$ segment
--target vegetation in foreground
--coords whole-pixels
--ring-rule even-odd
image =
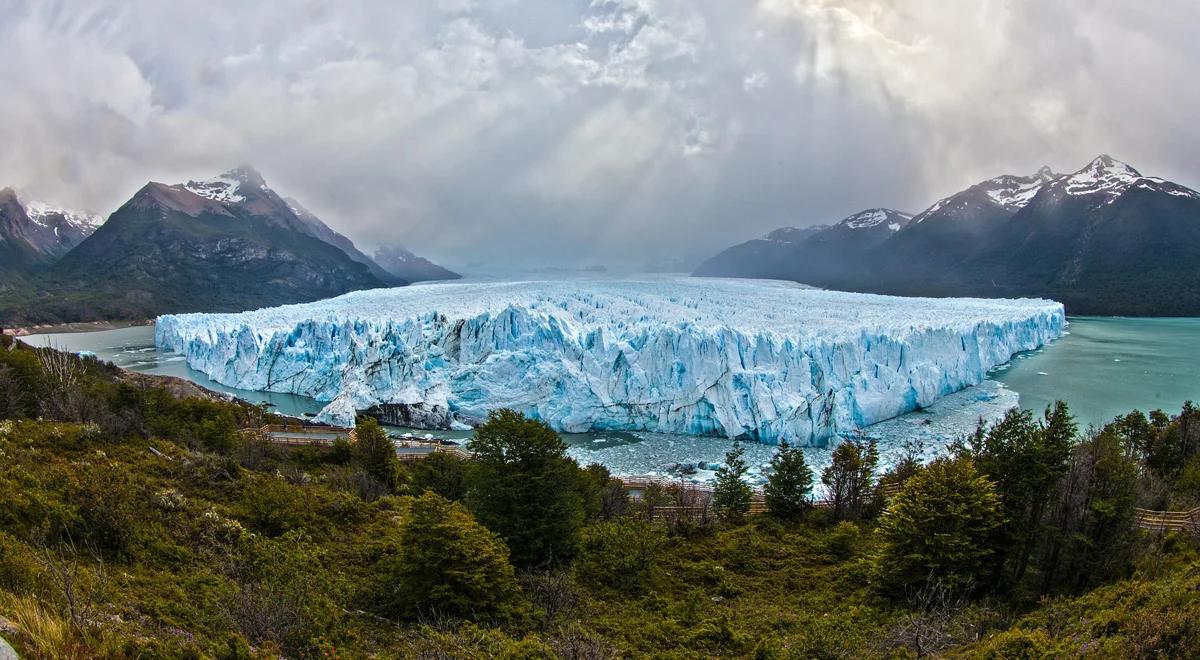
[[[852,440],[837,448],[833,466],[814,476],[794,448],[779,453],[766,494],[768,514],[750,515],[740,456],[732,452],[711,503],[686,490],[651,488],[635,502],[599,466],[580,467],[564,455],[562,441],[542,424],[502,410],[476,434],[476,458],[465,462],[443,454],[400,466],[378,427],[365,419],[354,445],[283,450],[238,429],[263,423],[263,411],[239,404],[173,396],[160,386],[125,382],[114,369],[87,359],[22,346],[3,338],[0,349],[0,626],[25,657],[680,657],[832,658],[837,657],[1195,657],[1200,651],[1200,570],[1193,536],[1151,535],[1133,529],[1134,507],[1187,509],[1200,499],[1200,412],[1188,405],[1178,416],[1134,413],[1080,436],[1064,405],[1038,416],[1020,411],[966,439],[947,457],[922,466],[910,458],[876,480],[872,443]],[[812,508],[810,490],[818,478],[835,500],[833,508]]]

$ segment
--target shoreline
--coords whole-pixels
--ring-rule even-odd
[[[14,328],[3,328],[3,334],[11,336],[24,336],[48,334],[67,334],[104,331],[143,326],[149,326],[155,323],[155,319],[141,319],[139,320],[100,321],[93,321],[53,324],[19,326]]]

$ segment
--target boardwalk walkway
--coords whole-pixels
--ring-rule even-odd
[[[1158,532],[1180,531],[1196,534],[1200,531],[1200,507],[1186,511],[1158,511],[1139,508],[1135,510],[1134,526],[1144,530]]]

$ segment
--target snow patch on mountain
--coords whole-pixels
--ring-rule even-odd
[[[863,229],[875,227],[889,221],[889,229],[896,231],[913,216],[912,215],[889,209],[876,208],[860,212],[845,218],[840,224],[852,229]]]
[[[1061,177],[1045,166],[1031,176],[1003,175],[987,181],[980,185],[987,195],[994,203],[1014,211],[1024,207],[1034,198],[1044,185]]]
[[[242,181],[228,173],[202,181],[189,180],[184,186],[188,191],[205,198],[223,203],[238,203],[244,201],[245,197],[237,193]]]
[[[79,211],[38,201],[26,201],[22,204],[30,220],[40,226],[49,228],[55,224],[50,220],[54,216],[61,216],[67,224],[77,229],[89,232],[102,225],[105,219],[101,215],[84,211]],[[54,226],[56,235],[60,227]]]
[[[915,299],[815,290],[785,282],[676,278],[446,284],[357,292],[324,301],[234,314],[169,315],[158,318],[156,344],[182,354],[191,367],[230,387],[302,394],[328,403],[320,419],[352,424],[356,411],[390,404],[434,427],[480,423],[491,410],[507,406],[535,417],[562,431],[623,430],[754,438],[766,442],[824,444],[828,439],[930,404],[945,395],[982,381],[989,369],[1061,335],[1066,322],[1061,304],[1043,300]]]

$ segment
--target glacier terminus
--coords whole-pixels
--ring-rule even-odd
[[[1038,299],[907,298],[818,290],[787,282],[674,277],[550,281],[466,282],[361,291],[322,301],[240,313],[164,315],[157,319],[155,341],[160,348],[183,354],[189,366],[232,388],[301,394],[327,403],[318,419],[352,425],[356,412],[370,410],[414,427],[463,428],[483,422],[491,410],[508,407],[545,421],[560,432],[639,431],[752,439],[823,447],[829,439],[928,405],[949,394],[983,381],[988,370],[1063,335],[1067,321],[1061,303]]]

